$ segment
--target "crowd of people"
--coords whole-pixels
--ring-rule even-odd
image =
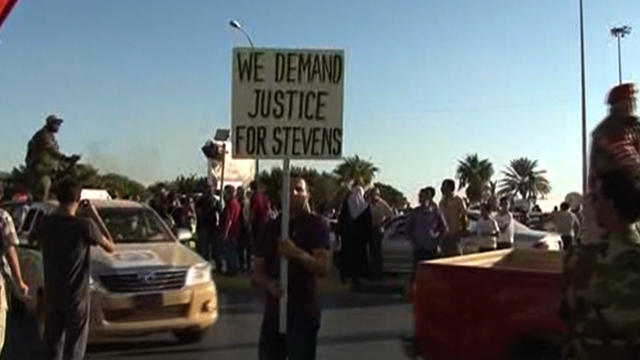
[[[231,276],[236,276],[239,272],[251,272],[253,248],[262,232],[267,221],[274,216],[269,200],[263,187],[252,181],[248,189],[231,185],[225,185],[222,193],[208,191],[193,196],[185,195],[180,195],[161,189],[155,197],[150,200],[149,204],[167,223],[175,232],[179,229],[185,229],[195,232],[196,250],[206,261],[212,262],[214,272]]]
[[[637,224],[640,217],[640,123],[633,113],[636,105],[634,85],[623,84],[614,88],[609,95],[610,115],[594,130],[587,196],[582,209],[577,210],[564,203],[551,215],[566,252],[564,264],[564,294],[561,314],[568,327],[570,356],[577,359],[600,358],[618,353],[618,358],[633,358],[637,351],[639,321],[637,301],[640,296],[640,232]],[[314,359],[321,312],[317,297],[317,279],[330,273],[331,221],[335,216],[333,210],[322,216],[311,211],[306,180],[294,175],[291,180],[291,232],[282,238],[279,216],[274,214],[264,188],[254,181],[248,189],[226,185],[220,195],[207,192],[198,197],[181,196],[163,191],[149,203],[173,228],[196,228],[197,250],[203,258],[214,263],[214,271],[234,276],[243,271],[252,272],[253,284],[264,290],[266,303],[259,345],[259,359]],[[115,251],[114,243],[91,202],[80,201],[81,185],[68,176],[58,184],[56,194],[60,207],[40,221],[31,235],[41,244],[45,279],[45,359],[80,359],[84,357],[88,332],[90,246],[99,246],[109,253]],[[436,188],[426,187],[419,191],[419,205],[407,213],[406,231],[413,248],[414,271],[418,262],[439,257],[462,255],[462,237],[475,235],[490,239],[489,245],[480,247],[480,251],[510,248],[514,242],[514,219],[508,198],[501,198],[497,209],[491,204],[483,204],[473,234],[469,234],[469,215],[465,201],[455,194],[456,184],[452,179],[442,181],[440,203],[435,203]],[[383,272],[381,246],[385,227],[394,216],[394,211],[381,197],[378,188],[365,190],[361,183],[355,183],[338,213],[334,230],[339,242],[338,265],[342,279],[356,285],[365,277],[379,279]],[[0,270],[8,265],[11,274],[0,272],[0,351],[6,331],[6,279],[13,281],[18,296],[28,298],[29,289],[22,279],[16,253],[18,241],[12,217],[0,208]],[[60,155],[52,135],[63,121],[51,117],[37,139],[30,143],[30,162],[34,176],[33,186],[43,198],[48,198],[51,182],[49,168],[39,167],[39,161],[78,160]],[[283,294],[283,285],[289,290],[287,314],[288,331],[284,336],[278,331],[279,299]],[[289,284],[280,284],[280,257],[289,259]],[[91,217],[75,217],[79,207]]]

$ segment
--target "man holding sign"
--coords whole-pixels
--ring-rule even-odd
[[[257,246],[254,282],[266,291],[266,304],[260,343],[260,359],[315,359],[317,333],[320,321],[320,308],[316,298],[317,278],[326,275],[329,270],[329,228],[323,219],[311,213],[308,201],[309,195],[306,182],[301,177],[289,177],[291,159],[338,159],[342,157],[343,129],[344,54],[342,50],[320,49],[292,49],[234,48],[232,62],[232,137],[234,158],[283,159],[282,216],[268,224]]]
[[[291,219],[289,237],[281,241],[281,217],[268,223],[263,237],[259,242],[255,254],[255,268],[254,283],[265,291],[265,309],[259,344],[259,360],[289,359],[294,360],[303,360],[315,359],[317,335],[320,324],[321,311],[317,296],[317,279],[327,275],[330,269],[329,240],[330,231],[326,223],[321,217],[310,212],[309,205],[309,195],[306,182],[302,177],[291,177],[290,205]],[[278,324],[279,316],[279,300],[283,293],[283,289],[278,279],[280,278],[279,267],[281,255],[289,260],[288,276],[287,335],[279,334]]]

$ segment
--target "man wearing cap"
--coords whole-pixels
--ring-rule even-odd
[[[607,100],[609,107],[609,114],[596,128],[592,133],[592,137],[588,183],[588,193],[592,194],[597,189],[599,180],[605,172],[616,170],[632,169],[640,165],[640,123],[634,114],[636,105],[636,89],[633,83],[626,83],[615,86],[609,93]],[[590,199],[587,196],[583,214],[585,220],[582,237],[585,242],[595,242],[600,237],[601,233],[596,221]]]
[[[78,161],[80,156],[76,155],[68,156],[60,152],[55,136],[64,120],[54,115],[49,115],[46,119],[46,123],[44,127],[34,134],[28,144],[26,160],[26,166],[30,190],[35,201],[43,201],[48,200],[53,178],[56,173],[62,170],[61,162],[74,163]]]

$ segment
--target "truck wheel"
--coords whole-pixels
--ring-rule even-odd
[[[508,360],[560,360],[562,352],[561,347],[555,336],[543,334],[536,334],[523,337],[511,342],[508,348],[507,357]]]
[[[173,333],[180,343],[185,344],[192,344],[199,343],[203,339],[205,335],[208,330],[208,328],[204,329],[191,329],[175,331]]]

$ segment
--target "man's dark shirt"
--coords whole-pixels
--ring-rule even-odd
[[[36,236],[41,243],[44,271],[45,290],[47,301],[57,307],[76,306],[86,301],[89,293],[90,259],[90,246],[98,244],[101,235],[99,230],[93,221],[89,219],[57,214],[52,214],[44,217],[36,230]]]
[[[289,260],[288,309],[289,316],[320,317],[320,306],[317,296],[317,276],[308,270],[299,261]],[[290,221],[290,237],[296,246],[311,254],[314,249],[329,249],[329,229],[325,221],[319,216],[309,213],[303,213]],[[267,225],[262,239],[258,245],[255,256],[264,259],[266,275],[272,279],[278,279],[280,274],[280,257],[278,253],[278,243],[281,238],[281,217],[271,221]],[[267,293],[266,298],[266,313],[278,314],[279,300]]]

